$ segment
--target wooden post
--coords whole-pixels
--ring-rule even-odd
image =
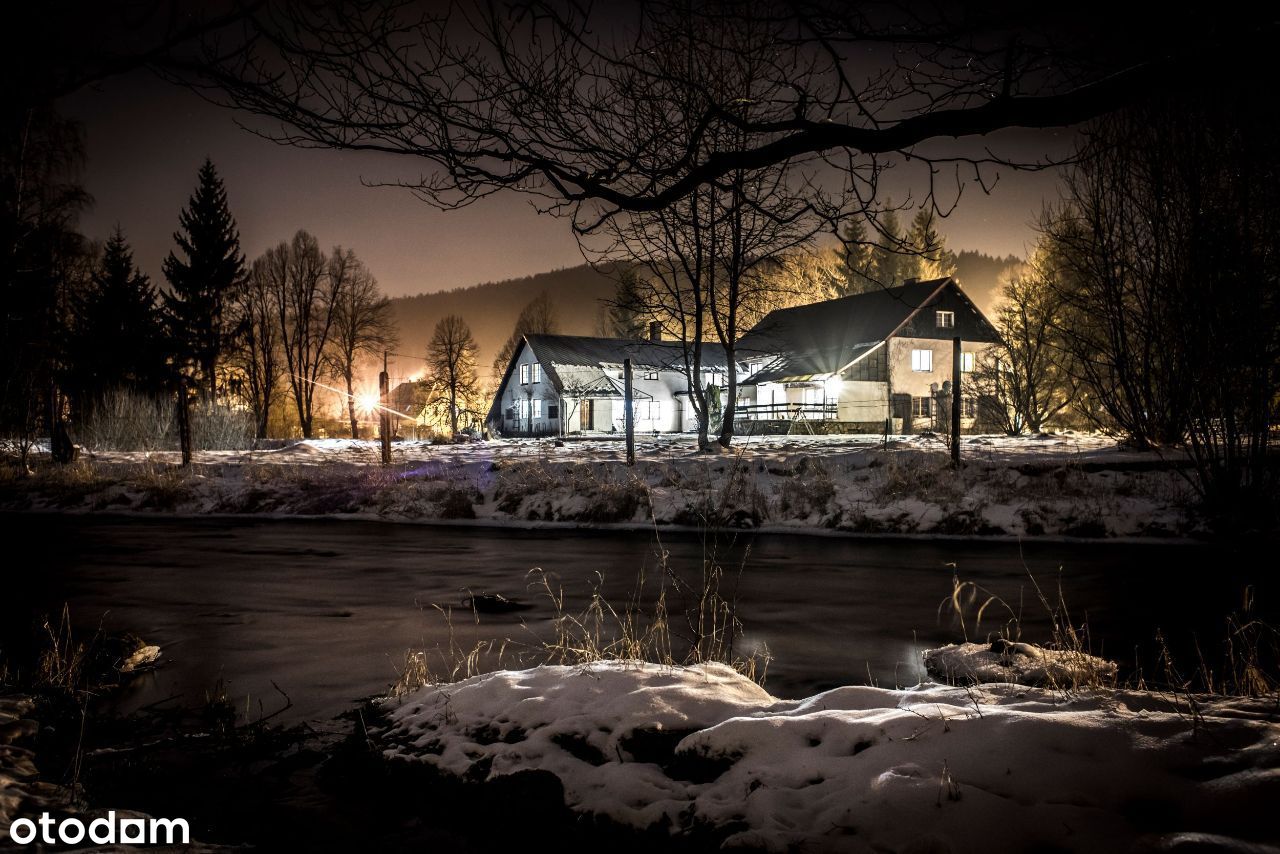
[[[961,337],[953,337],[952,393],[951,408],[951,459],[953,467],[959,468],[960,464],[961,382],[961,369],[962,351]]]
[[[385,466],[390,465],[391,459],[390,415],[388,410],[389,402],[389,374],[387,368],[387,352],[384,350],[384,366],[379,375],[380,409],[381,464]]]
[[[634,427],[633,386],[633,373],[631,360],[628,358],[624,360],[624,394],[625,398],[624,405],[626,444],[627,465],[634,466],[635,462]]]
[[[891,418],[886,418],[884,422],[884,449],[887,450],[888,438],[890,432],[891,422]]]
[[[193,453],[193,444],[190,415],[190,403],[187,386],[186,377],[180,374],[178,383],[177,402],[177,415],[181,455],[181,465],[187,467],[191,465]]]

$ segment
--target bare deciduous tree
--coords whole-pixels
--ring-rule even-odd
[[[327,363],[326,358],[340,302],[342,281],[329,275],[328,263],[315,238],[306,231],[299,230],[290,243],[282,243],[266,252],[264,257],[276,295],[276,305],[286,369],[303,436],[311,439],[313,431],[315,390]]]
[[[994,423],[1010,434],[1041,431],[1046,423],[1074,401],[1076,387],[1073,381],[1069,355],[1063,347],[1062,325],[1066,318],[1065,306],[1048,277],[1052,275],[1052,269],[1041,254],[1011,276],[1001,291],[999,305],[994,320],[1003,343],[980,354],[971,377],[973,391],[980,400],[981,420],[985,423]]]
[[[459,429],[459,417],[474,400],[478,390],[476,359],[478,348],[468,325],[459,315],[448,315],[437,323],[427,349],[427,360],[432,372],[430,382],[433,392],[441,399],[447,402],[449,424],[452,436],[457,436]]]
[[[229,51],[225,34],[186,61],[168,60],[168,71],[211,95],[286,124],[281,139],[293,143],[412,155],[428,164],[424,178],[409,185],[432,204],[455,208],[507,187],[538,194],[579,214],[586,229],[614,211],[656,211],[740,170],[754,171],[808,155],[825,155],[844,170],[873,169],[877,158],[906,156],[949,179],[1001,160],[977,144],[958,157],[954,147],[941,154],[928,143],[941,138],[974,139],[1008,127],[1043,128],[1073,126],[1157,91],[1173,92],[1212,73],[1233,74],[1242,56],[1264,55],[1280,27],[1263,9],[1209,19],[1150,15],[1143,6],[1110,8],[1108,24],[1047,4],[851,4],[838,0],[726,0],[692,4],[671,0],[592,5],[556,0],[441,8],[409,2],[386,4],[317,4],[294,0],[257,8],[238,51]],[[712,99],[693,119],[706,133],[675,146],[660,132],[636,136],[614,121],[643,100],[659,103],[670,85],[705,87],[714,82],[705,74],[732,45],[717,44],[713,35],[752,16],[778,25],[770,78],[782,84],[745,117],[735,100]],[[694,53],[714,60],[705,66],[661,67],[647,61],[669,35],[667,21],[693,15]]]
[[[495,357],[492,368],[492,373],[495,384],[499,382],[519,343],[524,336],[530,334],[554,334],[558,331],[559,323],[554,303],[547,292],[543,291],[525,306],[518,317],[513,331]]]
[[[278,392],[283,373],[279,303],[281,292],[276,283],[284,277],[284,270],[272,268],[286,260],[282,254],[270,252],[254,260],[249,272],[233,295],[231,309],[237,344],[233,354],[233,360],[247,387],[247,395],[254,414],[256,436],[266,438],[272,404]]]
[[[380,293],[376,279],[352,251],[336,248],[329,259],[328,274],[337,296],[331,343],[328,357],[334,373],[345,382],[347,410],[353,438],[358,438],[358,423],[356,414],[355,387],[356,366],[361,357],[393,348],[398,338],[389,298]]]

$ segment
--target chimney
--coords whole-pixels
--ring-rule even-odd
[[[649,324],[649,338],[650,342],[660,342],[662,339],[662,329],[660,321],[653,320]]]

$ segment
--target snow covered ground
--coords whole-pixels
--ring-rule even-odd
[[[375,442],[335,439],[288,442],[264,450],[200,452],[191,471],[178,470],[176,453],[87,452],[81,463],[64,470],[42,465],[33,479],[10,477],[0,485],[0,505],[7,508],[289,515],[345,515],[396,520],[475,520],[489,524],[669,525],[896,534],[1161,538],[1194,536],[1201,531],[1188,481],[1166,459],[1117,447],[1114,440],[1097,435],[1065,434],[1022,437],[976,436],[963,439],[964,470],[953,472],[942,439],[924,436],[794,436],[745,438],[727,454],[701,455],[688,437],[651,436],[638,441],[636,468],[624,466],[624,442],[613,439],[558,442],[550,439],[509,440],[449,445],[395,442],[392,467],[381,468]]]
[[[579,667],[552,666],[492,673],[385,701],[390,724],[377,735],[390,760],[425,765],[476,784],[528,770],[550,773],[563,784],[565,804],[575,812],[639,829],[665,828],[672,835],[768,851],[933,852],[1041,851],[1271,851],[1280,838],[1273,812],[1280,799],[1280,713],[1274,701],[1200,698],[1194,709],[1176,698],[1140,692],[1064,693],[1004,684],[959,688],[926,683],[905,691],[845,686],[800,701],[782,700],[722,664],[677,668],[632,662],[608,662]]]

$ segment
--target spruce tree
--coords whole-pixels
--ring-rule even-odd
[[[92,275],[91,285],[76,308],[78,330],[74,370],[79,379],[82,406],[87,407],[113,389],[130,388],[149,393],[158,392],[163,385],[165,370],[162,327],[155,290],[148,277],[135,266],[131,249],[118,226],[105,245],[102,259]]]
[[[841,259],[840,272],[843,280],[840,284],[842,296],[866,292],[876,286],[876,282],[870,278],[873,244],[867,239],[865,221],[860,218],[850,219],[841,234],[842,246],[840,252]]]
[[[906,262],[911,259],[904,252],[900,223],[892,200],[888,200],[886,212],[880,217],[878,224],[879,238],[871,251],[869,261],[870,277],[874,284],[883,287],[891,287],[901,284],[908,275]]]
[[[913,250],[919,254],[906,257],[907,276],[922,279],[933,279],[954,274],[956,267],[956,258],[954,253],[946,248],[945,239],[938,231],[936,226],[937,218],[933,207],[927,206],[920,209],[913,218],[907,240]]]
[[[173,235],[183,258],[171,251],[164,263],[163,270],[172,290],[164,295],[174,353],[180,364],[195,368],[201,386],[213,401],[217,394],[217,368],[227,347],[229,335],[224,320],[225,307],[233,290],[245,276],[245,261],[240,249],[237,227],[228,207],[226,191],[211,161],[207,157],[199,172],[197,189],[180,216],[180,230]]]

